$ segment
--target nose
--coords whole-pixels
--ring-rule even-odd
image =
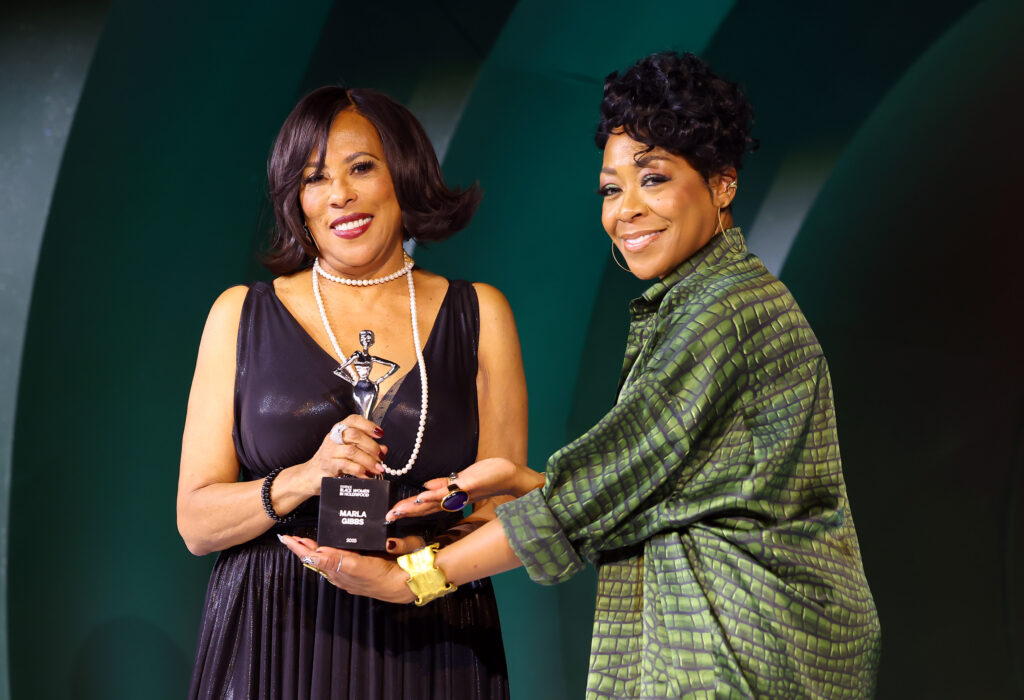
[[[635,188],[628,187],[623,190],[622,195],[619,199],[619,209],[617,218],[624,222],[630,221],[641,215],[644,211],[644,207],[643,202]]]
[[[331,184],[329,200],[329,205],[339,208],[343,208],[356,200],[356,191],[345,178],[334,178]]]

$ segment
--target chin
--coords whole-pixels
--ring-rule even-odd
[[[660,271],[659,266],[648,263],[631,263],[627,260],[628,266],[631,273],[640,280],[650,280],[664,276],[665,272]]]

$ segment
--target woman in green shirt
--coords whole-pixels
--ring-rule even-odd
[[[652,54],[606,82],[596,143],[605,152],[600,178],[603,226],[633,274],[655,282],[630,308],[632,318],[617,401],[600,423],[549,458],[545,475],[501,459],[480,461],[449,480],[435,480],[419,498],[397,504],[390,518],[421,515],[456,503],[464,490],[472,500],[508,493],[518,498],[498,507],[498,519],[439,552],[429,548],[394,562],[318,547],[312,541],[286,537],[288,547],[341,588],[395,602],[426,602],[465,582],[523,565],[536,582],[563,582],[592,561],[599,577],[587,695],[591,698],[734,697],[863,697],[873,695],[879,652],[879,622],[863,569],[841,467],[829,374],[818,342],[788,290],[747,249],[730,213],[742,157],[750,148],[751,106],[737,86],[716,76],[693,54]]]

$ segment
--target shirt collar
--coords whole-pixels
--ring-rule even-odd
[[[634,299],[629,306],[634,316],[655,310],[669,290],[683,279],[698,271],[717,264],[730,257],[746,255],[747,251],[745,243],[739,227],[733,227],[718,235],[713,236],[707,244],[684,261],[673,271],[649,287],[642,296]]]

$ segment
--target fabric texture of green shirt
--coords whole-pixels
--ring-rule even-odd
[[[631,323],[617,402],[595,427],[548,459],[545,486],[497,509],[512,547],[534,581],[551,584],[566,580],[591,561],[599,571],[587,698],[833,698],[873,696],[880,649],[880,626],[865,576],[842,473],[829,371],[817,340],[787,288],[747,251],[738,228],[719,235],[631,304]]]

